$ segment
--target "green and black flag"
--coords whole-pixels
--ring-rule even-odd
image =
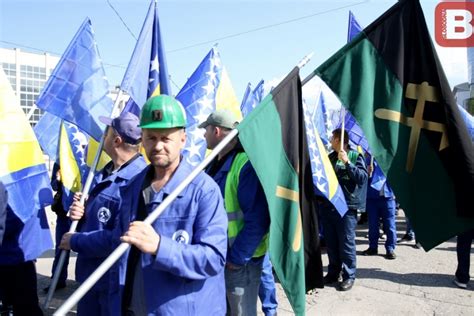
[[[308,149],[306,139],[303,115],[301,85],[298,68],[295,68],[245,119],[238,127],[240,140],[258,176],[266,195],[271,218],[269,252],[276,273],[296,314],[305,315],[305,294],[307,290],[323,287],[322,276],[322,264],[318,233],[318,226],[315,206],[313,200],[313,186]]]
[[[474,183],[474,150],[464,122],[461,117],[430,37],[421,7],[418,0],[402,0],[397,3],[333,56],[319,67],[315,71],[339,97],[341,101],[355,117],[365,133],[373,154],[386,174],[400,203],[413,225],[417,238],[426,251],[457,234],[474,227],[474,209],[472,202]]]

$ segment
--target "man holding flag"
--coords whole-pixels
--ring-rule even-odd
[[[118,200],[119,187],[125,185],[138,173],[145,168],[146,163],[143,157],[139,152],[139,146],[141,139],[141,132],[138,126],[140,119],[130,112],[126,112],[114,119],[101,117],[102,122],[109,126],[104,143],[104,150],[113,159],[94,177],[94,182],[85,206],[80,203],[80,194],[76,193],[75,200],[70,209],[70,216],[72,220],[80,220],[79,233],[66,233],[62,238],[60,248],[67,250],[73,250],[78,253],[76,268],[76,280],[83,283],[87,278],[100,264],[112,249],[110,249],[112,232],[115,226],[117,214],[116,212]],[[78,315],[110,315],[110,308],[108,300],[109,290],[107,275],[97,283],[78,304]]]
[[[339,290],[343,291],[347,291],[351,289],[354,283],[356,274],[356,256],[355,229],[357,222],[357,211],[365,209],[368,175],[364,159],[358,152],[350,150],[349,145],[349,137],[347,131],[339,129],[333,131],[331,142],[333,151],[329,156],[337,177],[342,189],[347,203],[348,209],[343,215],[336,211],[334,207],[328,202],[320,203],[321,213],[321,219],[327,245],[327,250],[329,261],[328,272],[324,279],[324,284],[331,284],[339,281],[339,277],[342,276],[342,281],[339,285]]]
[[[186,141],[186,118],[184,110],[180,103],[170,96],[162,95],[150,98],[143,107],[140,122],[143,146],[151,164],[137,175],[127,186],[120,189],[120,221],[113,236],[133,246],[120,260],[111,273],[119,275],[115,282],[120,281],[119,294],[122,304],[121,311],[112,311],[117,315],[125,314],[148,315],[174,314],[179,315],[224,315],[226,311],[224,273],[224,267],[227,249],[227,218],[219,188],[211,178],[202,172],[186,187],[152,225],[142,222],[164,199],[174,191],[193,169],[183,158],[181,153]]]

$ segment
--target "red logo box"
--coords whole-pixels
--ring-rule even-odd
[[[447,47],[470,47],[474,46],[473,24],[474,24],[474,2],[441,2],[436,6],[435,13],[435,37],[436,41],[440,46]]]

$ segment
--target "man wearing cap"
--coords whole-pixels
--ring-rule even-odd
[[[150,98],[143,107],[140,122],[142,130],[142,143],[151,165],[138,174],[126,187],[121,188],[120,223],[116,231],[117,241],[129,243],[132,247],[113,268],[113,274],[117,273],[120,284],[118,292],[122,303],[121,310],[114,311],[113,315],[224,315],[226,311],[225,296],[224,268],[227,246],[227,219],[219,189],[215,182],[202,171],[186,186],[163,212],[153,224],[146,224],[143,220],[174,191],[192,171],[193,167],[186,162],[181,155],[186,139],[186,115],[180,103],[170,96],[161,95]]]
[[[72,220],[80,220],[78,233],[66,233],[63,237],[61,243],[61,249],[71,249],[78,253],[76,265],[76,280],[83,283],[109,254],[112,249],[112,232],[116,222],[119,199],[119,187],[127,184],[130,179],[146,167],[146,163],[139,151],[141,136],[138,117],[131,113],[127,112],[114,119],[100,117],[101,121],[109,126],[104,142],[104,150],[112,159],[94,178],[85,207],[79,202],[80,193],[75,194],[75,200],[70,208],[70,216]],[[104,276],[98,282],[79,302],[77,311],[79,315],[110,315],[109,292],[109,276]]]
[[[228,248],[225,275],[228,310],[227,315],[257,315],[257,300],[264,258],[267,250],[267,234],[269,229],[270,221],[267,202],[262,187],[248,158],[237,138],[234,138],[217,156],[215,160],[210,164],[206,171],[218,184],[223,195],[228,218]],[[205,129],[205,136],[208,149],[214,149],[230,132],[239,123],[231,112],[226,110],[218,110],[211,114],[199,127]]]

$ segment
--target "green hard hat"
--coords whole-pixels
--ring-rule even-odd
[[[179,101],[172,97],[167,95],[159,95],[150,98],[144,105],[141,112],[140,122],[139,126],[143,129],[151,129],[155,128],[162,129],[166,128],[185,127],[186,125],[186,115],[184,110]]]

